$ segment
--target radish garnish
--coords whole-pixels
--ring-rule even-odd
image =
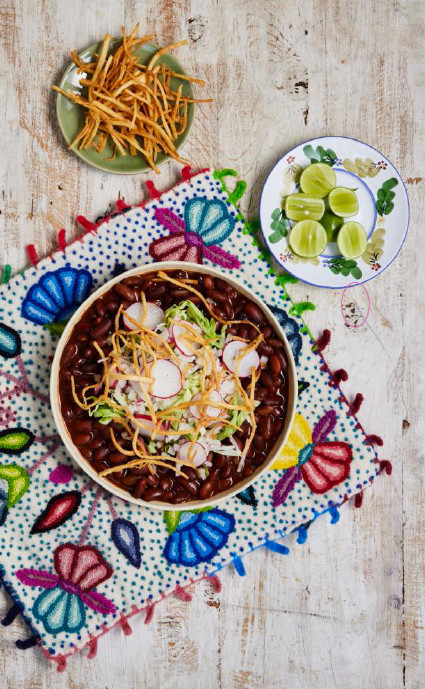
[[[238,359],[239,358],[238,374],[240,378],[251,376],[252,370],[258,368],[260,361],[258,353],[254,350],[249,351],[246,354],[240,355],[241,351],[247,348],[247,344],[237,340],[235,340],[228,343],[223,350],[222,359],[227,369],[233,373],[235,373]]]
[[[151,394],[155,397],[163,399],[171,398],[180,392],[182,385],[182,378],[180,370],[175,363],[166,359],[159,359],[150,367],[149,376],[155,380],[151,385]]]
[[[188,408],[192,414],[196,419],[200,419],[202,415],[211,418],[216,418],[220,415],[221,409],[218,407],[207,405],[203,406],[197,405],[192,405]],[[209,401],[216,402],[222,402],[222,395],[216,390],[212,390],[209,397]],[[192,401],[196,401],[202,398],[199,392],[192,399]]]
[[[203,445],[197,442],[193,443],[191,441],[187,441],[180,446],[178,452],[178,457],[183,461],[187,461],[191,463],[197,467],[201,466],[207,459],[207,453]]]
[[[133,422],[133,425],[138,428],[140,435],[146,437],[151,438],[155,425],[152,420],[150,416],[140,413],[136,412],[133,414],[135,419],[139,419],[143,423],[143,427]],[[164,440],[166,436],[159,431],[155,436],[155,440]],[[170,423],[169,421],[166,421],[161,425],[160,430],[168,430]]]
[[[161,307],[153,303],[149,302],[146,303],[146,311],[144,321],[143,318],[144,311],[142,302],[135,302],[127,308],[123,315],[123,322],[126,329],[131,330],[137,330],[138,328],[136,324],[130,321],[130,318],[138,324],[142,325],[154,331],[158,325],[163,322],[165,314]]]
[[[192,356],[195,350],[201,349],[202,344],[192,341],[192,332],[194,331],[198,333],[202,332],[199,326],[182,320],[172,325],[172,335],[176,346],[183,355],[188,356]]]
[[[232,396],[235,392],[236,388],[234,380],[223,380],[221,384],[220,385],[219,391],[223,398],[227,396]]]

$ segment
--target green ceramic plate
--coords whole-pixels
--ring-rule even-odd
[[[113,153],[112,147],[107,144],[101,154],[97,152],[92,148],[81,150],[76,147],[72,149],[74,153],[90,165],[105,171],[120,174],[135,174],[152,170],[141,154],[123,156],[118,153],[113,161],[107,160]],[[81,106],[74,104],[64,96],[58,93],[57,98],[57,114],[60,128],[67,144],[72,142],[84,125],[86,110]],[[67,67],[59,85],[63,90],[84,91],[78,81],[85,75],[77,74],[77,66],[73,63]],[[178,138],[175,143],[177,150],[179,150],[188,137],[194,119],[194,103],[188,103],[187,124],[185,131]],[[176,72],[185,74],[181,65],[171,54],[165,54],[158,59],[158,64],[165,64]],[[158,46],[151,44],[147,44],[135,51],[142,63],[146,63],[157,50]],[[183,96],[194,98],[191,82],[175,78],[171,80],[171,85],[175,90],[181,82]],[[81,59],[86,62],[90,62],[95,54],[100,52],[102,43],[96,43],[83,51],[79,54]],[[159,154],[156,162],[158,166],[169,160],[169,156],[165,154]],[[111,40],[111,52],[115,51],[121,43],[121,39],[116,38]]]

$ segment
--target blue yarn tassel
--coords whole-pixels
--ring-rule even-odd
[[[340,517],[340,515],[338,510],[336,506],[332,505],[329,507],[329,511],[331,518],[330,524],[335,524],[339,521]]]
[[[265,545],[265,547],[272,551],[280,554],[285,555],[289,554],[290,552],[289,548],[282,544],[278,543],[274,541],[267,540],[264,545]]]
[[[233,558],[233,563],[235,568],[237,572],[240,576],[245,576],[246,573],[244,565],[241,558],[240,557],[235,555]]]
[[[307,528],[303,525],[301,526],[300,526],[298,530],[297,543],[299,544],[303,544],[306,542],[307,538],[308,532]]]

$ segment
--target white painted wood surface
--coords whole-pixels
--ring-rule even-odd
[[[345,327],[339,310],[340,294],[300,285],[291,288],[296,298],[314,300],[318,309],[307,317],[315,335],[326,325],[333,333],[327,357],[333,368],[345,367],[351,375],[344,388],[351,396],[360,390],[366,397],[359,416],[369,430],[385,438],[382,456],[393,460],[393,477],[383,477],[367,492],[362,510],[344,507],[338,527],[322,520],[315,524],[304,547],[294,544],[289,558],[258,550],[248,558],[246,579],[230,571],[222,574],[223,592],[217,596],[201,583],[194,591],[190,605],[172,598],[159,605],[150,626],[135,618],[130,638],[115,630],[100,641],[97,659],[89,661],[84,652],[69,661],[67,671],[58,675],[37,650],[17,651],[13,641],[26,633],[20,621],[0,631],[0,686],[9,689],[328,689],[422,689],[425,685],[424,645],[425,567],[423,528],[425,519],[424,456],[425,373],[422,363],[425,309],[422,271],[425,258],[424,205],[425,5],[424,0],[345,0],[159,0],[2,0],[0,7],[0,152],[0,223],[3,246],[1,260],[20,270],[26,263],[24,246],[34,240],[41,255],[54,247],[57,230],[66,227],[69,238],[76,234],[74,219],[78,212],[93,218],[120,195],[132,203],[140,198],[142,177],[117,177],[91,169],[66,150],[58,135],[51,84],[57,81],[72,48],[83,48],[108,32],[116,35],[124,21],[128,29],[139,19],[142,28],[157,33],[160,44],[188,36],[191,44],[177,53],[190,71],[206,78],[214,103],[198,109],[194,129],[185,150],[195,168],[207,165],[236,167],[248,182],[248,193],[241,206],[251,216],[256,214],[259,191],[271,165],[294,143],[325,133],[354,136],[377,147],[396,164],[409,188],[412,214],[410,233],[401,255],[390,270],[368,285],[372,308],[367,324],[358,330]],[[161,189],[177,179],[178,166],[170,163],[155,181]],[[1,615],[9,604],[0,597]]]

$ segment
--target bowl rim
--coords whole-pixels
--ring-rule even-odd
[[[101,162],[89,160],[86,156],[84,151],[75,146],[72,151],[81,161],[90,166],[103,172],[125,176],[125,175],[148,174],[154,172],[148,163],[146,168],[140,168],[133,170],[114,170],[109,167],[106,161]],[[63,117],[60,111],[60,105],[65,98],[59,91],[56,95],[55,109],[58,125],[65,143],[68,150],[69,145],[72,139],[68,137],[63,121]],[[177,152],[184,147],[190,135],[194,122],[196,114],[196,103],[191,103],[191,115],[188,119],[188,123],[183,133],[181,134],[182,138],[176,149]],[[63,89],[70,73],[76,67],[74,62],[70,61],[67,65],[62,73],[59,84],[59,87]],[[80,58],[90,50],[93,54],[102,45],[103,41],[100,40],[82,49],[78,52]],[[119,47],[122,42],[122,37],[118,36],[113,36],[110,42],[111,50]],[[158,168],[166,164],[172,159],[170,155],[164,155],[163,159],[156,163]],[[165,53],[165,55],[170,55],[181,68],[181,73],[186,75],[186,71],[180,60],[170,53]],[[160,49],[159,45],[150,41],[143,45],[156,50]],[[188,81],[192,94],[192,98],[195,98],[192,85]],[[78,108],[83,107],[73,103],[73,107]],[[140,159],[145,162],[143,158],[140,155]]]
[[[150,508],[162,511],[188,511],[215,506],[246,489],[268,471],[287,441],[295,416],[298,394],[296,366],[290,345],[281,326],[267,305],[236,278],[218,270],[201,264],[179,261],[152,262],[128,270],[106,282],[96,290],[82,303],[69,320],[59,340],[52,362],[49,387],[51,408],[57,430],[70,456],[89,477],[103,488],[117,497],[143,508]],[[113,286],[129,276],[157,271],[159,270],[190,270],[227,280],[259,306],[266,315],[267,319],[273,326],[284,344],[286,358],[288,363],[289,389],[287,404],[287,411],[284,421],[284,426],[269,454],[268,459],[249,477],[223,492],[207,500],[196,500],[176,505],[154,501],[147,502],[136,498],[107,479],[99,476],[72,441],[61,412],[59,393],[59,366],[63,351],[74,327],[80,318],[94,301]]]

